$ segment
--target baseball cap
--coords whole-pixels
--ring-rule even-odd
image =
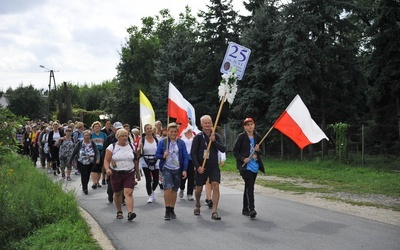
[[[115,129],[119,129],[123,128],[123,126],[121,122],[115,122],[113,125],[113,126]]]
[[[247,122],[253,122],[254,124],[254,120],[251,118],[246,118],[243,123],[243,125],[246,125]]]

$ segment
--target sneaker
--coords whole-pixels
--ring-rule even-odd
[[[66,177],[64,171],[62,174],[62,179],[66,179],[64,178]]]
[[[102,185],[106,185],[106,180],[104,178],[102,181]]]
[[[253,219],[256,217],[257,213],[255,210],[251,210],[249,213],[250,218]]]
[[[53,170],[52,169],[48,169],[47,172],[47,174],[52,174],[53,172]]]
[[[59,167],[56,168],[57,174],[60,174],[61,173]]]
[[[147,201],[147,203],[153,203],[153,200],[152,195],[150,195]]]
[[[172,219],[176,219],[177,216],[176,215],[173,210],[172,212],[171,210],[170,215],[171,220]]]
[[[187,200],[189,201],[193,201],[194,199],[192,195],[187,195]]]
[[[184,190],[180,190],[179,194],[179,198],[183,198],[184,194]]]
[[[79,170],[76,170],[75,173],[75,175],[80,175],[80,174]]]
[[[171,218],[170,213],[168,212],[166,212],[164,216],[164,220],[170,220]]]
[[[67,181],[72,181],[71,177],[69,176],[67,176]]]
[[[156,195],[154,191],[153,191],[151,195],[151,197],[153,200],[154,202],[156,199]]]
[[[125,200],[123,200],[121,205],[124,206],[126,205]]]

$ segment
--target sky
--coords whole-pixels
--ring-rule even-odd
[[[204,0],[150,0],[144,1],[120,0],[0,0],[0,91],[6,91],[10,86],[13,90],[21,85],[26,86],[32,85],[37,89],[48,89],[50,74],[47,70],[53,70],[57,86],[64,81],[76,84],[99,84],[106,80],[112,80],[116,75],[116,67],[120,59],[119,52],[122,46],[126,43],[127,35],[126,29],[132,26],[141,26],[141,18],[158,15],[161,9],[169,9],[173,17],[178,18],[179,13],[183,12],[186,5],[190,6],[194,15],[200,10],[206,10],[206,6],[211,2]],[[233,0],[233,8],[240,13],[244,13],[243,0]],[[43,65],[46,69],[39,67]]]

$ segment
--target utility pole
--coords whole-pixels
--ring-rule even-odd
[[[50,97],[51,85],[51,81],[53,78],[54,87],[54,91],[56,88],[56,84],[54,75],[54,71],[46,68],[45,66],[41,65],[38,66],[41,68],[43,68],[47,70],[46,72],[50,72],[49,78],[48,93],[48,98],[47,115],[47,122],[51,121],[50,120]]]

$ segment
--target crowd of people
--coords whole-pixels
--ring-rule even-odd
[[[219,185],[221,180],[220,166],[224,165],[226,148],[220,135],[214,131],[212,119],[209,115],[203,115],[200,120],[202,130],[195,132],[190,121],[187,127],[180,130],[180,123],[174,122],[168,124],[165,129],[159,120],[154,125],[145,123],[142,135],[139,127],[135,126],[131,129],[130,125],[106,120],[103,125],[99,120],[88,126],[81,122],[69,122],[61,124],[57,121],[45,123],[40,121],[28,122],[15,133],[15,138],[20,144],[20,154],[29,155],[35,167],[39,159],[42,168],[47,170],[47,174],[52,174],[68,181],[72,180],[71,174],[74,168],[76,176],[80,175],[82,191],[85,195],[89,194],[89,181],[92,180],[92,190],[107,185],[108,202],[115,204],[117,212],[116,219],[124,219],[122,206],[126,207],[128,221],[135,219],[133,192],[137,183],[144,174],[146,190],[148,195],[147,203],[152,203],[156,201],[156,192],[157,188],[163,189],[164,195],[165,213],[164,220],[176,219],[175,207],[178,196],[183,200],[186,189],[186,196],[188,201],[194,201],[194,215],[198,216],[201,212],[201,196],[205,186],[205,203],[212,211],[211,220],[221,220],[218,210],[220,195]],[[237,163],[237,167],[245,183],[242,214],[253,219],[256,215],[254,197],[254,186],[258,171],[265,172],[261,157],[262,148],[259,144],[261,137],[255,130],[255,124],[253,118],[246,118],[243,123],[244,131],[238,135],[233,151]],[[178,131],[183,131],[180,135]]]

